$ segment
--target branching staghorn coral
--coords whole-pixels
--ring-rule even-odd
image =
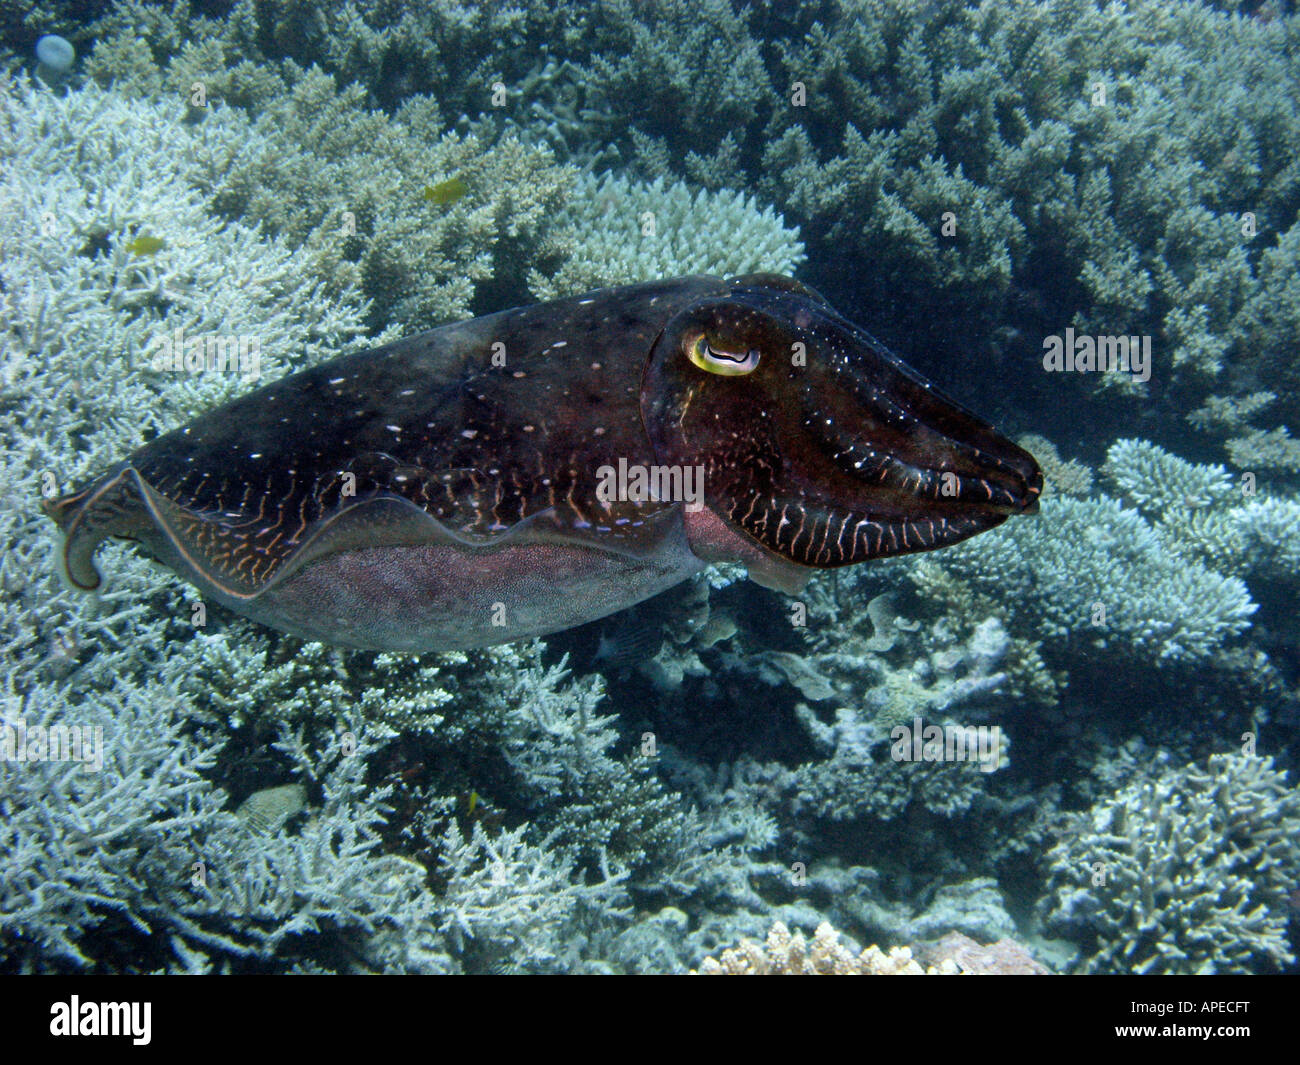
[[[946,552],[941,566],[1023,618],[1033,632],[1049,643],[1078,639],[1097,650],[1154,663],[1206,661],[1213,657],[1227,639],[1244,631],[1256,607],[1243,583],[1178,556],[1140,515],[1109,499],[1045,499],[1040,520],[1000,527],[982,538],[977,550],[963,543]]]
[[[1269,759],[1247,754],[1213,755],[1204,768],[1193,764],[1140,779],[1070,820],[1050,854],[1048,891],[1041,906],[1048,928],[1081,945],[1083,972],[1158,973],[1256,972],[1293,960],[1287,944],[1288,898],[1300,869],[1300,799]]]
[[[606,173],[603,177],[584,176],[564,209],[556,216],[553,239],[572,249],[566,265],[548,277],[534,270],[528,283],[539,299],[549,299],[610,285],[695,273],[725,276],[750,272],[791,273],[805,259],[797,230],[788,229],[771,207],[760,212],[752,197],[736,191],[694,192],[680,182],[665,183],[662,177],[647,185]]]
[[[1220,466],[1197,465],[1183,460],[1150,442],[1136,439],[1121,439],[1110,446],[1102,472],[1117,489],[1120,497],[1145,512],[1161,515],[1174,511],[1190,511],[1224,504],[1232,499],[1234,489],[1227,470]]]
[[[94,78],[125,93],[188,106],[190,121],[246,130],[238,149],[213,154],[196,170],[217,214],[262,227],[304,253],[307,269],[335,295],[353,287],[371,301],[367,320],[374,334],[391,325],[417,330],[466,315],[480,286],[521,300],[527,268],[543,252],[554,261],[555,249],[539,242],[541,223],[567,200],[577,170],[555,162],[549,149],[513,135],[485,139],[448,130],[433,97],[404,92],[391,115],[371,107],[373,96],[356,83],[337,88],[334,75],[291,59],[258,65],[236,59],[242,50],[227,39],[190,40],[160,68],[133,33],[104,41],[89,64]],[[464,195],[450,202],[436,202],[429,190],[452,178],[463,182]],[[181,39],[182,30],[173,24],[162,31]]]
[[[539,698],[537,694],[553,687],[567,672],[562,664],[546,672],[539,666],[503,672],[499,679],[499,697],[504,709],[501,745],[505,757],[533,802],[545,802],[550,809],[538,822],[552,831],[552,838],[574,848],[589,868],[611,862],[639,873],[634,886],[644,888],[703,854],[704,849],[697,815],[682,804],[681,797],[667,788],[653,769],[653,759],[640,754],[617,758],[611,750],[620,739],[613,716],[593,713],[604,691],[599,677],[589,677],[571,687],[565,700]]]
[[[197,631],[187,652],[192,658],[191,670],[181,682],[201,711],[232,730],[247,727],[272,728],[280,722],[330,729],[365,726],[388,737],[436,732],[454,727],[447,723],[448,705],[454,703],[454,692],[479,671],[465,654],[454,652],[416,656],[346,651],[317,643],[302,643],[238,619],[213,632]]]
[[[7,875],[0,879],[0,958],[8,971],[109,967],[116,969],[254,966],[303,951],[348,947],[362,965],[401,966],[400,954],[367,955],[369,937],[383,928],[400,928],[413,937],[432,916],[434,903],[417,864],[377,851],[386,793],[362,786],[368,742],[364,737],[347,754],[338,743],[315,753],[285,739],[294,767],[320,787],[321,805],[300,829],[263,834],[228,809],[225,794],[204,778],[218,757],[222,743],[211,735],[196,736],[183,722],[184,703],[167,684],[154,684],[85,697],[75,708],[65,706],[59,690],[40,687],[7,701],[4,725],[30,729],[62,723],[101,732],[103,764],[96,772],[78,761],[7,761],[0,765],[0,793]]]
[[[1300,549],[1297,544],[1300,533],[1300,500],[1268,494],[1256,488],[1254,474],[1233,483],[1224,467],[1192,464],[1147,441],[1120,440],[1110,447],[1103,471],[1122,494],[1155,523],[1154,528],[1169,550],[1250,582],[1281,580],[1291,584],[1300,579]]]
[[[474,960],[476,970],[576,972],[583,969],[581,929],[618,923],[630,917],[622,887],[627,873],[609,874],[590,886],[575,875],[575,861],[570,850],[557,846],[554,832],[531,844],[526,837],[526,826],[491,836],[476,824],[467,838],[453,821],[441,841],[442,860],[438,872],[448,886],[438,895],[436,925],[453,955]]]

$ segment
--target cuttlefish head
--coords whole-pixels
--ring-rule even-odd
[[[642,378],[642,415],[659,463],[703,468],[704,506],[725,526],[786,564],[824,568],[950,545],[999,524],[1011,515],[1035,513],[1043,481],[1035,458],[942,394],[861,329],[842,317],[816,291],[777,275],[750,275],[730,280],[728,293],[700,300],[671,319],[656,342]]]

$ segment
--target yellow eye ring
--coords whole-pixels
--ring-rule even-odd
[[[724,376],[738,376],[748,374],[757,368],[760,358],[760,352],[755,349],[737,353],[726,351],[711,345],[706,335],[701,334],[689,348],[689,357],[691,362],[702,370]]]

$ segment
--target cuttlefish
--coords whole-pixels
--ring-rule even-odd
[[[726,279],[698,276],[613,288],[464,321],[334,360],[273,382],[148,443],[92,483],[44,505],[63,533],[63,565],[70,582],[89,591],[101,583],[92,556],[107,536],[130,539],[212,599],[249,618],[301,637],[356,648],[419,651],[476,647],[546,634],[605,616],[659,593],[718,561],[740,561],[759,584],[796,593],[814,571],[953,544],[1036,508],[1043,477],[1033,457],[937,390],[813,290],[788,277],[758,274]]]

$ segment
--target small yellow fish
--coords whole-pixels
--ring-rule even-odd
[[[433,204],[441,206],[449,205],[461,199],[469,190],[467,183],[457,176],[433,186],[426,186],[422,193],[424,199]]]
[[[479,797],[476,790],[471,790],[469,797],[468,804],[467,816],[472,817],[479,802]]]
[[[136,237],[126,245],[127,250],[137,256],[153,255],[165,246],[165,241],[160,237],[140,235]]]

